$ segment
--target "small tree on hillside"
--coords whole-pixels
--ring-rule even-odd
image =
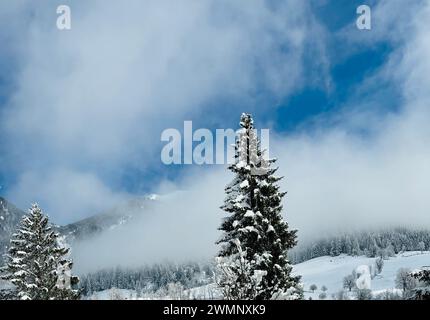
[[[421,252],[422,255],[425,250],[425,243],[422,241],[420,241],[418,245],[419,249]]]
[[[383,270],[384,262],[383,258],[379,257],[375,260],[375,262],[377,274],[380,274],[382,271]]]
[[[345,276],[343,280],[343,288],[348,289],[350,293],[356,286],[356,280],[354,276],[354,275],[350,274],[352,275]]]
[[[417,280],[412,276],[411,271],[411,270],[406,268],[402,268],[400,269],[399,269],[396,276],[395,283],[397,288],[402,289],[404,297],[405,296],[407,296],[411,290],[413,290],[417,285]]]

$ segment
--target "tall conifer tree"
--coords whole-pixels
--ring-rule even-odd
[[[299,283],[300,277],[292,275],[292,267],[287,257],[287,251],[296,245],[296,230],[290,230],[288,225],[282,218],[282,200],[286,193],[280,191],[278,183],[281,179],[275,176],[277,169],[272,167],[277,159],[265,159],[264,152],[261,148],[254,126],[252,116],[248,114],[242,114],[236,144],[235,163],[228,168],[235,174],[234,180],[225,189],[227,195],[224,204],[221,208],[229,214],[223,221],[220,229],[224,233],[218,242],[222,246],[217,258],[220,272],[218,283],[222,288],[226,299],[299,299],[303,297],[302,289]]]
[[[79,295],[78,291],[71,289],[73,285],[77,284],[78,278],[71,275],[72,262],[66,258],[69,249],[61,246],[58,241],[58,234],[53,231],[47,218],[37,204],[34,204],[29,211],[28,215],[24,216],[16,233],[12,235],[11,244],[6,259],[6,266],[2,268],[2,279],[10,281],[16,288],[16,294],[18,299],[29,300],[35,300],[78,299]]]

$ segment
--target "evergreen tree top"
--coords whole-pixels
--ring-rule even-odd
[[[248,129],[252,129],[254,126],[254,122],[251,114],[243,113],[242,114],[240,120],[240,126],[243,128]]]

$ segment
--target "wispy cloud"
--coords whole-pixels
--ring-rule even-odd
[[[279,174],[285,176],[281,186],[288,191],[284,213],[291,226],[299,229],[299,236],[301,240],[335,232],[373,227],[403,226],[430,227],[428,193],[430,177],[430,132],[429,125],[430,46],[426,22],[430,17],[430,6],[421,3],[419,13],[404,12],[405,16],[412,17],[404,34],[399,34],[400,41],[377,76],[400,90],[401,108],[384,114],[374,114],[367,108],[361,114],[359,106],[350,105],[354,112],[344,113],[339,117],[336,125],[317,127],[313,131],[284,136],[272,136],[271,153],[278,157]],[[102,255],[103,264],[112,266],[120,261],[125,264],[148,262],[154,259],[193,257],[210,257],[215,251],[214,242],[218,235],[216,230],[223,212],[218,207],[222,202],[224,186],[232,176],[220,166],[212,171],[191,173],[185,181],[172,186],[169,182],[169,190],[189,190],[159,208],[149,225],[137,224],[128,232],[121,233],[118,255]],[[74,251],[83,271],[91,269],[99,259],[88,259],[102,248],[116,248],[112,236],[104,235],[89,246],[83,244]],[[362,83],[362,87],[378,85],[373,78],[369,83]],[[385,15],[395,16],[402,13],[384,10]],[[155,243],[154,247],[148,248],[148,242]],[[371,103],[387,103],[382,99]],[[397,10],[405,10],[403,6],[396,6]],[[125,243],[135,244],[128,249]],[[387,6],[389,2],[381,2],[381,6]],[[351,103],[357,103],[355,95]]]
[[[7,194],[21,206],[37,199],[41,192],[46,194],[53,188],[62,189],[61,184],[54,186],[40,183],[38,193],[27,185],[28,178],[21,175],[43,177],[51,172],[64,169],[77,177],[89,171],[102,183],[121,173],[121,168],[128,166],[144,169],[159,161],[161,131],[191,118],[198,118],[219,99],[232,99],[252,109],[256,108],[254,97],[265,93],[273,97],[284,97],[304,83],[303,54],[318,42],[320,30],[308,5],[302,1],[291,1],[280,4],[257,0],[250,5],[245,1],[203,1],[182,3],[173,1],[128,1],[126,5],[115,2],[97,1],[72,3],[72,30],[63,33],[55,28],[57,2],[47,1],[36,6],[30,0],[0,5],[5,8],[4,23],[13,27],[1,28],[0,38],[8,37],[14,50],[16,69],[7,105],[2,107],[0,124],[3,149],[8,151],[2,155],[2,167],[18,182]],[[92,202],[85,204],[78,191],[69,190],[68,197],[82,203],[82,208],[92,207]],[[46,206],[54,215],[64,209],[45,198]],[[324,65],[323,57],[317,54],[314,60],[316,64]],[[73,221],[63,216],[57,222]],[[77,217],[86,212],[77,209]],[[243,111],[231,109],[232,115]]]

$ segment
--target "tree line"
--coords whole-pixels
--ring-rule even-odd
[[[321,239],[301,244],[289,252],[289,256],[292,262],[295,264],[315,258],[323,256],[336,256],[343,254],[352,256],[383,257],[390,257],[401,252],[408,251],[424,251],[430,249],[430,230],[402,228],[394,228],[392,229],[355,232]]]
[[[196,287],[208,284],[212,281],[214,269],[209,263],[200,263],[192,262],[182,263],[166,262],[135,268],[125,268],[120,266],[113,268],[107,268],[86,274],[81,276],[79,286],[83,295],[88,296],[95,292],[101,291],[113,288],[134,290],[139,294],[154,293],[160,289],[165,288],[170,284],[174,283],[181,284],[184,289]]]

